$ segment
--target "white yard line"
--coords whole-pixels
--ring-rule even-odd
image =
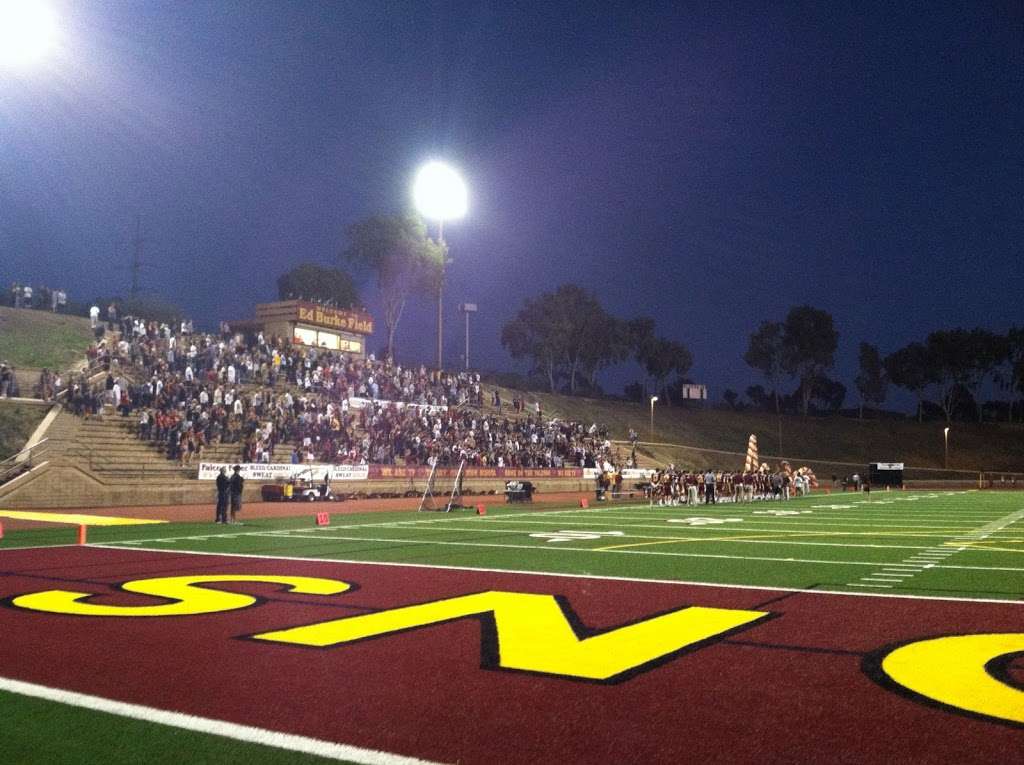
[[[209,734],[290,751],[365,765],[427,765],[428,761],[374,750],[203,717],[189,715],[131,703],[0,677],[0,690],[118,716],[205,734]]]
[[[892,545],[817,541],[796,541],[783,536],[773,539],[746,539],[739,536],[735,540],[717,536],[710,540],[715,543],[722,542],[742,544],[786,545],[909,550],[926,550],[931,548],[914,545]],[[519,528],[491,529],[475,526],[470,528],[447,526],[415,530],[420,531],[458,532],[473,533],[488,533],[520,536],[533,533],[542,533],[546,530],[537,529],[533,530]],[[698,536],[691,537],[631,534],[624,533],[616,536],[616,539],[643,539],[688,542],[703,542]],[[262,532],[266,535],[287,536],[299,534],[307,534],[311,531],[321,532],[331,531],[332,527],[320,527],[315,529],[293,529]],[[692,527],[695,532],[716,530],[720,532],[731,531],[738,534],[749,533],[736,526],[725,527],[718,525],[703,527]],[[802,534],[819,534],[824,536],[834,532],[805,532],[791,531],[796,537]],[[619,524],[627,528],[665,528],[660,526],[644,526]],[[569,525],[555,522],[552,526],[552,533],[561,525]],[[684,527],[679,527],[680,532],[691,529]],[[338,530],[348,527],[333,527]]]
[[[773,592],[789,592],[813,595],[828,595],[882,597],[878,595],[840,590],[812,589],[777,586],[736,584],[721,582],[704,582],[605,575],[577,574],[557,572],[402,562],[372,561],[329,558],[315,558],[258,554],[189,551],[185,553],[154,548],[124,548],[102,545],[89,545],[93,549],[129,550],[149,553],[237,558],[247,559],[334,563],[359,566],[412,568],[432,570],[463,571],[545,577],[646,583],[751,590]],[[1020,606],[1024,606],[1024,600],[1019,601],[991,598],[972,598],[902,594],[891,594],[883,597],[916,600],[931,600],[949,602],[989,603]]]
[[[467,542],[398,538],[292,534],[288,538],[323,540],[327,539],[350,542],[376,542],[416,545],[517,549],[536,551],[572,552],[582,553],[643,555],[688,558],[698,558],[810,564],[868,566],[877,567],[890,564],[881,564],[877,562],[827,560],[784,557],[751,556],[716,554],[667,552],[648,550],[619,550],[546,546],[538,544],[506,544],[482,542]],[[1024,568],[969,566],[942,566],[942,568],[951,568],[992,571],[1024,572]],[[245,536],[279,538],[278,534],[271,532],[252,532]],[[320,558],[304,558],[304,560],[317,560]],[[117,546],[107,545],[113,549]]]
[[[916,569],[915,573],[934,568],[951,569],[973,569],[978,567],[947,565],[941,563],[954,554],[964,549],[963,547],[953,548],[944,545],[933,549],[922,551],[906,559],[904,563],[911,563],[915,565]],[[1004,530],[1024,517],[1024,509],[991,521],[983,526],[965,534],[955,536],[951,541],[972,541],[986,538],[990,535]],[[877,582],[882,575],[877,571],[868,576],[860,578],[859,582]],[[982,570],[1006,570],[999,567]],[[854,582],[850,582],[850,586],[859,586]]]

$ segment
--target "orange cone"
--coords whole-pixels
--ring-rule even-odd
[[[4,538],[3,537],[3,527],[1,522],[0,524],[0,539]]]
[[[87,544],[87,526],[83,524],[79,525],[77,539],[77,544],[82,545]]]
[[[579,506],[582,508],[587,508],[589,507],[589,503],[587,498],[585,497],[581,497],[579,501]]]
[[[486,515],[486,508],[484,504],[481,503],[476,505],[476,515],[481,516]]]

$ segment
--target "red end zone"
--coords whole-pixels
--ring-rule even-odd
[[[1019,726],[961,713],[882,686],[873,656],[886,647],[943,635],[1022,632],[1024,605],[825,595],[563,577],[86,548],[4,551],[0,617],[0,676],[103,697],[431,760],[472,762],[815,761],[997,762],[1021,750],[1024,733]],[[494,654],[501,652],[492,620],[465,617],[322,649],[251,639],[255,634],[488,591],[557,595],[571,610],[578,633],[588,636],[689,606],[767,611],[772,615],[646,665],[607,684],[497,668]],[[51,589],[98,593],[88,603],[138,606],[169,602],[118,590],[122,582],[158,577],[217,574],[286,575],[338,579],[354,586],[338,596],[299,594],[265,583],[218,583],[204,588],[257,595],[260,602],[244,609],[199,615],[140,618],[58,615],[14,607],[12,597]],[[1022,676],[1011,660],[1000,664],[1003,682],[1020,689]]]

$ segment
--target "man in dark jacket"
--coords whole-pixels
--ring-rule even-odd
[[[230,479],[230,485],[229,489],[230,497],[230,523],[236,523],[237,514],[241,511],[242,497],[244,481],[240,473],[240,466],[236,464],[233,468],[233,474]]]
[[[215,523],[228,523],[227,515],[229,499],[229,492],[231,480],[228,478],[226,468],[222,467],[216,479],[217,499]]]

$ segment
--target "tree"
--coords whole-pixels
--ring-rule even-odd
[[[782,343],[782,370],[799,379],[803,415],[807,415],[810,400],[814,394],[814,381],[826,378],[826,373],[833,365],[838,342],[838,334],[834,327],[832,316],[825,311],[804,305],[791,308],[783,324]]]
[[[736,391],[727,388],[723,393],[723,399],[730,409],[735,411],[740,409],[739,395]]]
[[[913,393],[917,401],[917,421],[922,422],[924,392],[935,381],[935,366],[931,358],[929,349],[921,343],[913,342],[883,358],[883,365],[890,380],[894,384]]]
[[[547,379],[550,392],[557,393],[559,378],[563,375],[568,339],[572,332],[573,318],[564,312],[556,293],[546,293],[534,298],[528,298],[514,318],[503,326],[501,337],[502,344],[514,359],[529,358],[533,363],[533,372],[540,373]]]
[[[771,391],[775,404],[776,414],[780,412],[778,389],[778,383],[783,371],[783,325],[777,322],[764,321],[750,337],[747,350],[743,358],[748,365],[762,373]]]
[[[341,308],[349,308],[359,303],[358,293],[350,275],[341,269],[326,267],[306,262],[281,275],[277,281],[279,300],[301,299],[331,304]]]
[[[578,393],[578,379],[581,374],[586,376],[592,388],[596,385],[596,375],[599,370],[623,357],[618,320],[608,314],[593,294],[577,285],[567,284],[558,287],[554,294],[555,310],[554,315],[565,333],[562,344],[570,395]]]
[[[376,276],[383,309],[383,320],[387,334],[387,355],[393,358],[395,333],[408,299],[414,294],[435,291],[446,255],[445,247],[428,238],[423,221],[416,215],[406,214],[395,216],[375,216],[349,226],[346,233],[350,242],[342,254],[343,260],[373,272]]]
[[[859,417],[863,419],[864,403],[880,405],[884,402],[889,381],[883,363],[882,358],[877,347],[866,342],[861,342],[859,349],[859,365],[860,371],[855,379],[855,383],[861,398],[859,409]]]
[[[833,414],[839,411],[845,399],[846,391],[845,385],[824,375],[814,378],[811,382],[813,393],[811,399],[817,404],[816,408]]]
[[[770,409],[770,397],[762,385],[753,385],[746,388],[745,394],[755,408],[767,411]]]
[[[672,374],[679,376],[686,374],[692,365],[693,361],[690,351],[681,343],[663,338],[658,338],[649,349],[644,359],[644,367],[647,372],[655,381],[655,392],[664,395],[666,404],[671,404],[670,390],[667,383]]]
[[[1007,352],[1004,362],[1004,368],[997,370],[996,379],[1002,388],[1010,393],[1009,416],[1009,422],[1013,422],[1014,407],[1019,396],[1024,393],[1024,328],[1018,327],[1012,327],[1006,336]]]
[[[981,328],[967,330],[959,329],[931,332],[926,341],[934,366],[934,378],[939,387],[940,403],[947,422],[951,421],[953,413],[957,405],[961,389],[966,389],[976,401],[981,387],[986,377],[998,367],[1010,354],[1008,339]],[[980,422],[983,409],[978,405],[977,409]]]
[[[560,381],[564,379],[570,394],[577,394],[583,381],[588,390],[598,390],[596,376],[600,370],[627,357],[630,347],[630,332],[628,324],[607,313],[593,294],[577,285],[565,284],[553,291],[525,301],[523,306],[513,319],[502,328],[501,342],[514,358],[530,358],[534,364],[533,371],[546,377],[551,392],[556,392]]]

